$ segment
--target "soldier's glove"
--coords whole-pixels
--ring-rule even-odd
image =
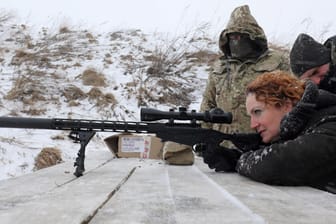
[[[224,171],[226,172],[235,171],[235,167],[238,160],[241,155],[241,151],[237,149],[225,148],[224,147],[208,145],[202,154],[203,154],[203,161],[208,165],[210,169],[215,169],[216,172]]]

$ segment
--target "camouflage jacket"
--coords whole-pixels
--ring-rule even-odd
[[[224,54],[216,63],[209,75],[206,88],[204,92],[200,110],[203,111],[218,107],[227,112],[233,112],[233,120],[232,124],[203,124],[202,126],[206,128],[210,128],[227,133],[236,132],[246,132],[251,131],[249,127],[250,120],[246,113],[245,104],[245,89],[247,84],[253,80],[260,74],[276,70],[289,70],[289,59],[285,52],[279,51],[272,51],[268,49],[267,40],[262,28],[258,25],[256,21],[250,13],[248,6],[242,6],[237,8],[232,12],[231,17],[226,28],[222,32],[219,39],[219,47]],[[227,33],[238,32],[248,34],[252,40],[264,51],[257,59],[241,61],[236,59],[230,58],[230,51],[228,46]]]

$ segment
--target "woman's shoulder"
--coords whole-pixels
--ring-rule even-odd
[[[336,105],[336,94],[330,92],[322,89],[319,89],[318,99],[317,100],[316,105],[317,109],[322,109],[331,107]]]
[[[308,124],[309,125],[311,126],[316,125],[314,126],[328,122],[336,122],[336,94],[331,93],[327,91],[320,89],[319,88],[319,92],[318,97],[316,103],[316,111],[312,116]]]
[[[319,130],[323,130],[326,131],[329,129],[333,129],[335,132],[335,137],[336,135],[336,105],[331,105],[333,106],[326,107],[316,111],[312,116],[310,120],[307,123],[307,125],[305,129],[306,131],[304,132],[315,132]]]

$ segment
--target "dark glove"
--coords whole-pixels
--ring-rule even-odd
[[[260,148],[260,145],[263,144],[262,141],[260,134],[256,133],[233,133],[232,136],[232,140],[231,140],[235,147],[236,147],[243,152],[252,151],[254,151]]]
[[[235,167],[238,160],[241,154],[241,151],[237,149],[225,148],[224,147],[208,145],[204,151],[203,152],[203,161],[208,165],[210,169],[215,169],[216,172],[224,171],[227,172],[231,171],[235,171]]]

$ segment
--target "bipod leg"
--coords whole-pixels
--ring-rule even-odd
[[[85,157],[85,150],[87,145],[92,138],[95,134],[97,132],[93,131],[71,131],[69,135],[69,137],[78,143],[79,142],[81,146],[80,145],[80,150],[78,151],[76,160],[74,164],[74,165],[76,168],[76,169],[74,173],[75,176],[78,177],[82,176],[84,171],[85,171],[84,163]]]

